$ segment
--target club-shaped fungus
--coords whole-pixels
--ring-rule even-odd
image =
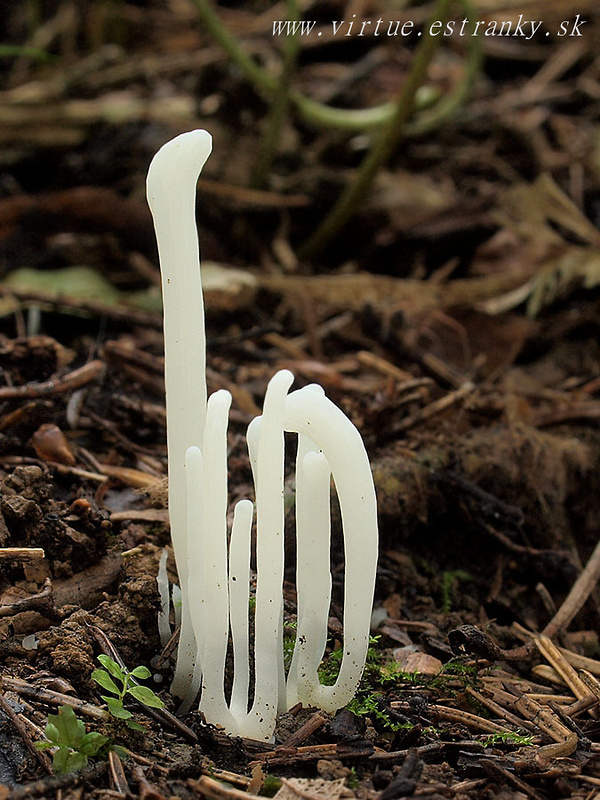
[[[230,733],[267,741],[272,737],[277,714],[300,702],[332,712],[351,701],[365,665],[376,572],[378,538],[375,491],[368,458],[359,431],[319,386],[311,385],[289,392],[294,378],[287,369],[274,374],[268,385],[261,415],[248,426],[247,439],[255,489],[255,501],[242,500],[235,506],[232,529],[228,537],[227,430],[231,393],[220,389],[207,400],[205,327],[198,239],[195,216],[197,178],[211,151],[212,141],[207,131],[199,130],[180,135],[159,149],[148,171],[147,192],[156,230],[163,286],[170,518],[174,550],[182,591],[181,630],[172,692],[192,703],[200,689],[200,708],[208,722],[221,725]],[[296,478],[296,539],[297,633],[291,666],[285,675],[283,655],[284,493],[285,432],[297,433]],[[330,552],[332,479],[338,496],[343,528],[345,561],[343,658],[335,685],[321,685],[317,670],[325,652],[331,593]],[[256,525],[256,594],[254,610],[254,641],[251,649],[249,624],[251,537],[252,524]],[[229,692],[225,686],[225,667],[230,639],[233,651],[233,682]]]

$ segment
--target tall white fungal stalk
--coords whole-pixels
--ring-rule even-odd
[[[378,540],[375,492],[368,459],[360,434],[344,413],[326,398],[320,386],[308,386],[290,393],[293,375],[284,369],[269,381],[262,414],[249,425],[247,439],[255,486],[257,587],[254,620],[254,689],[250,692],[249,594],[251,538],[255,506],[247,499],[236,504],[228,548],[227,514],[227,427],[231,395],[222,389],[207,399],[205,371],[205,330],[198,240],[195,219],[196,180],[213,147],[210,135],[201,129],[178,136],[159,150],[148,169],[147,192],[157,234],[163,289],[169,469],[169,505],[173,543],[182,592],[181,634],[172,692],[192,702],[201,686],[200,708],[209,722],[222,725],[228,732],[256,739],[271,739],[277,714],[300,702],[332,712],[351,701],[365,666],[376,571]],[[286,679],[283,662],[284,478],[284,432],[297,433],[296,506],[298,624],[293,660]],[[317,669],[325,651],[331,591],[330,556],[330,487],[332,477],[339,499],[344,533],[345,567],[343,659],[335,686],[320,685]],[[233,685],[227,698],[224,676],[230,634],[233,645]]]

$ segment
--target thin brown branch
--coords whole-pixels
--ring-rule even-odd
[[[100,377],[104,373],[105,366],[102,361],[94,360],[62,377],[40,383],[31,383],[18,386],[8,386],[0,387],[0,400],[34,398],[64,393],[81,387]]]

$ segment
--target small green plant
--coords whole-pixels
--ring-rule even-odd
[[[283,637],[283,645],[284,667],[286,671],[289,670],[292,660],[295,647],[296,634],[297,630],[297,620],[286,621],[284,626]]]
[[[455,684],[468,685],[475,684],[477,679],[477,670],[473,667],[457,662],[450,662],[443,666],[438,675],[434,677],[427,677],[417,672],[405,671],[399,663],[387,660],[377,645],[381,636],[371,637],[363,676],[355,698],[345,707],[352,713],[358,716],[368,716],[379,721],[383,727],[394,732],[413,729],[413,724],[398,722],[392,719],[381,702],[386,690],[400,685],[430,689],[455,694],[457,690]],[[319,678],[324,685],[332,685],[336,679],[343,654],[340,648],[331,652],[319,667]],[[436,728],[423,728],[423,733],[437,735]]]
[[[508,744],[512,744],[520,746],[528,746],[533,745],[534,737],[525,735],[521,735],[515,732],[507,731],[503,731],[503,732],[491,734],[484,737],[480,740],[484,748],[494,745],[498,742]]]
[[[382,691],[392,683],[408,683],[413,684],[422,682],[422,677],[417,674],[403,671],[400,665],[394,662],[386,662],[377,647],[380,636],[370,637],[370,645],[368,649],[364,673],[356,695],[346,708],[357,716],[368,716],[378,719],[387,730],[395,731],[413,728],[413,724],[394,722],[381,705]],[[319,668],[319,680],[325,685],[333,685],[336,681],[343,655],[343,649],[337,649],[332,651]]]
[[[346,784],[348,788],[354,791],[359,787],[359,778],[355,766],[350,767],[350,772],[346,779]]]
[[[392,720],[391,716],[381,705],[381,696],[375,693],[371,693],[366,695],[360,693],[348,704],[347,708],[350,712],[358,716],[368,716],[372,719],[377,719],[388,730],[395,732],[402,730],[410,730],[415,726],[410,722],[399,722]]]
[[[87,732],[84,723],[78,719],[70,706],[62,705],[56,715],[48,715],[48,723],[43,731],[47,741],[38,741],[35,745],[38,750],[56,748],[53,753],[53,768],[55,773],[60,774],[79,770],[87,766],[89,757],[97,756],[109,741],[108,737],[96,732]]]
[[[461,581],[469,581],[473,580],[472,576],[467,572],[461,569],[445,571],[442,575],[442,609],[444,613],[449,613],[452,609],[452,603],[457,584]]]
[[[334,685],[338,675],[343,655],[343,651],[340,647],[331,652],[321,664],[318,670],[319,679],[322,684],[330,686],[330,685]]]
[[[148,687],[139,685],[136,681],[148,679],[152,673],[144,666],[139,666],[130,671],[122,667],[107,655],[102,654],[97,657],[104,669],[95,669],[91,677],[97,683],[112,695],[102,695],[102,699],[106,702],[111,715],[117,719],[124,720],[129,729],[141,731],[144,727],[132,719],[134,714],[124,707],[125,696],[130,695],[139,702],[146,706],[154,708],[164,708],[164,702]]]
[[[478,671],[476,667],[468,664],[465,664],[457,660],[452,660],[443,665],[439,673],[440,677],[456,677],[463,678],[466,680],[473,680],[477,678]]]
[[[274,798],[283,785],[281,779],[271,774],[264,775],[264,780],[262,788],[260,791],[260,796],[266,798]]]
[[[393,662],[384,662],[382,655],[377,648],[380,636],[371,636],[363,676],[361,682],[361,689],[366,690],[381,688],[393,681],[413,682],[414,674],[402,672],[401,666]],[[333,685],[336,681],[343,656],[343,649],[339,648],[332,651],[322,663],[319,669],[319,681],[325,685]]]

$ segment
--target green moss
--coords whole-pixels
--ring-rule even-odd
[[[442,609],[444,613],[451,613],[454,596],[457,586],[460,581],[472,581],[473,577],[467,572],[463,570],[457,569],[458,570],[445,571],[442,575]]]

